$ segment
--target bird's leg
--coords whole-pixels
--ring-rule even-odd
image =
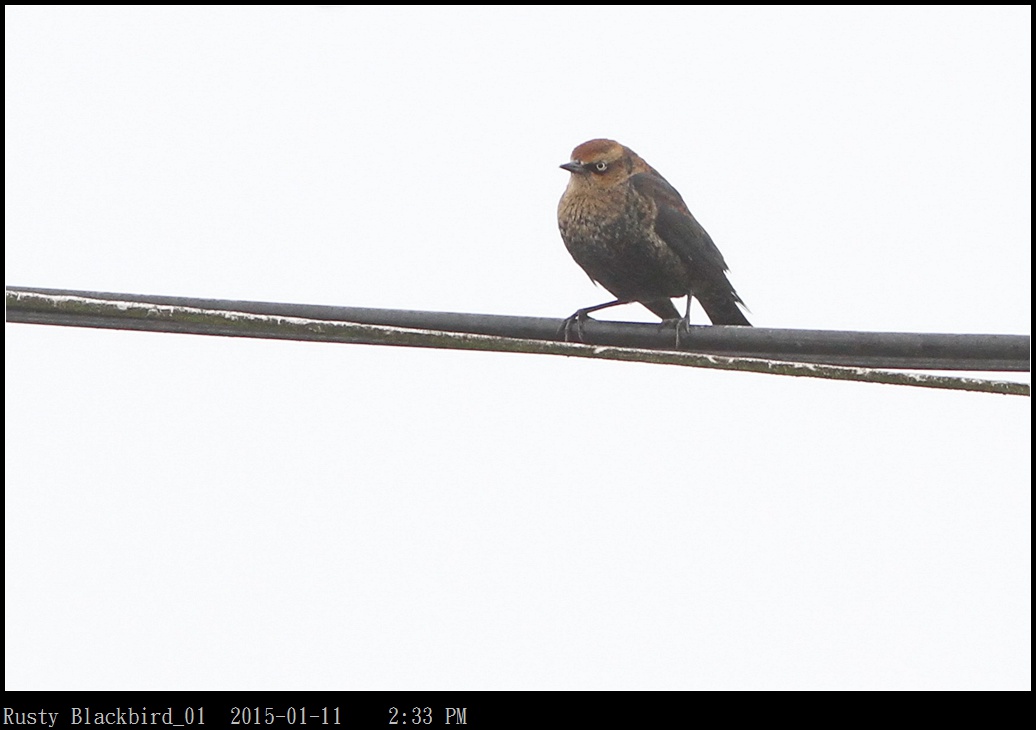
[[[692,294],[688,293],[684,317],[677,322],[676,329],[676,334],[675,345],[677,350],[681,349],[681,332],[689,335],[689,317],[693,298]]]
[[[624,300],[615,300],[606,303],[578,310],[569,317],[564,320],[558,332],[557,336],[565,342],[569,342],[573,341],[572,335],[575,334],[575,341],[582,343],[584,342],[583,333],[583,324],[589,317],[589,313],[614,306],[629,303]]]

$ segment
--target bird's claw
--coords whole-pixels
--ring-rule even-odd
[[[689,334],[689,326],[686,316],[662,320],[661,327],[673,327],[675,334],[675,338],[674,349],[678,350],[682,349],[682,337]]]
[[[683,349],[681,339],[681,334],[689,336],[690,332],[689,327],[689,320],[686,316],[679,319],[676,326],[675,346],[677,350]]]
[[[583,327],[584,322],[591,318],[585,310],[579,310],[564,320],[558,332],[558,338],[565,342],[572,342],[585,343]]]

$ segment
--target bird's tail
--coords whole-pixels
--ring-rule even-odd
[[[694,297],[699,300],[712,323],[716,325],[729,325],[752,326],[737,304],[742,303],[737,294],[732,289],[729,293],[725,292],[708,291],[696,293]]]

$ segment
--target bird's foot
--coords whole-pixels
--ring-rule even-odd
[[[675,347],[679,350],[683,349],[681,338],[681,335],[689,339],[690,331],[689,326],[689,317],[685,316],[678,321],[676,328]]]
[[[674,349],[678,350],[682,349],[683,340],[689,335],[689,324],[686,316],[662,320],[661,327],[673,327],[675,334],[674,345]]]
[[[591,319],[588,314],[588,310],[582,309],[577,311],[569,317],[564,320],[558,332],[558,338],[565,342],[574,342],[585,343],[583,326],[586,321]]]

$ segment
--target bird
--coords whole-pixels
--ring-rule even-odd
[[[561,168],[571,174],[558,206],[558,226],[567,250],[589,277],[616,297],[614,301],[578,310],[564,322],[560,334],[568,341],[574,323],[580,340],[582,323],[590,312],[637,301],[664,321],[682,319],[671,298],[688,296],[682,323],[686,330],[692,297],[698,299],[713,324],[752,326],[737,304],[744,304],[727,277],[728,265],[710,236],[692,215],[678,191],[661,175],[632,150],[611,139],[593,139],[577,146]]]

